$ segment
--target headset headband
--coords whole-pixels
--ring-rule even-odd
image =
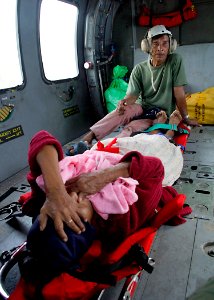
[[[144,38],[141,43],[141,47],[142,51],[147,52],[145,53],[150,53],[152,44],[152,38],[159,35],[163,35],[165,34],[169,36],[169,41],[170,45],[169,49],[169,53],[173,53],[176,50],[177,46],[177,41],[172,37],[172,33],[168,30],[166,28],[164,25],[157,25],[153,27],[149,29],[149,30]]]

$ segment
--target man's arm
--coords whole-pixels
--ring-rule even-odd
[[[97,193],[98,192],[105,186],[109,183],[114,182],[117,178],[122,177],[126,178],[129,177],[129,170],[130,162],[121,162],[114,166],[110,167],[106,169],[94,171],[95,172],[85,173],[80,175],[69,180],[65,183],[66,188],[68,192],[72,191],[77,192],[77,193],[82,192],[88,195]]]
[[[45,145],[39,152],[36,157],[37,162],[41,169],[45,184],[46,200],[40,211],[40,227],[42,231],[46,227],[48,216],[53,219],[55,228],[60,237],[65,241],[67,241],[67,237],[64,231],[63,226],[64,226],[63,222],[65,222],[71,229],[77,233],[81,233],[85,228],[81,220],[81,215],[78,214],[77,209],[77,203],[76,199],[78,197],[76,193],[72,193],[70,197],[66,190],[60,174],[58,159],[58,154],[56,148],[52,145]],[[72,222],[68,221],[72,220]]]
[[[200,126],[200,124],[194,119],[190,119],[188,113],[187,107],[185,94],[183,86],[177,86],[179,87],[174,87],[174,95],[176,100],[176,104],[181,115],[186,124],[192,126]]]

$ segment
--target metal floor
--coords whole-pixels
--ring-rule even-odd
[[[184,167],[180,178],[174,186],[179,192],[187,195],[187,202],[193,209],[192,215],[188,216],[186,224],[178,226],[162,226],[158,232],[154,241],[151,251],[150,256],[155,259],[155,267],[152,274],[143,273],[134,296],[133,300],[184,300],[198,288],[206,282],[209,278],[214,276],[213,268],[214,258],[208,254],[210,250],[214,249],[214,221],[213,217],[214,197],[214,130],[214,126],[202,126],[204,127],[192,129],[188,142],[184,156]],[[26,235],[31,223],[31,218],[27,217],[17,217],[8,221],[0,221],[0,254],[6,250],[16,247],[25,241]],[[0,207],[18,200],[19,196],[30,189],[26,180],[26,175],[29,169],[27,168],[0,184]],[[105,291],[101,299],[104,300],[117,300],[120,296],[124,281],[120,281],[116,287],[112,287]],[[18,268],[16,266],[9,274],[6,282],[7,290],[11,292],[19,275]]]

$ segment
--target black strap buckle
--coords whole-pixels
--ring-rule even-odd
[[[140,267],[149,273],[153,273],[152,272],[154,268],[155,261],[147,255],[143,247],[139,244],[135,244],[131,249],[130,251],[130,255],[134,257],[135,260]]]
[[[10,218],[18,216],[23,216],[22,209],[22,205],[20,203],[16,202],[13,202],[5,206],[0,209],[0,221],[9,219]]]

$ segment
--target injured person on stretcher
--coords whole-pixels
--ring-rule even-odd
[[[177,196],[176,190],[171,186],[163,187],[164,169],[162,162],[157,158],[143,155],[136,151],[131,151],[124,155],[99,151],[87,151],[83,154],[64,158],[63,150],[58,140],[46,131],[40,131],[31,140],[28,157],[30,168],[28,178],[32,192],[31,196],[23,205],[23,212],[33,218],[34,222],[27,238],[27,246],[36,262],[34,266],[41,267],[40,272],[47,281],[63,272],[71,273],[78,268],[79,261],[95,239],[99,239],[105,252],[110,253],[129,236],[141,228],[149,225],[152,220],[159,210]],[[173,217],[167,223],[171,225],[178,225],[185,222],[184,215],[191,213],[191,207],[185,206]],[[31,275],[37,274],[31,271]]]
[[[178,127],[182,119],[181,115],[178,111],[174,111],[171,115],[169,119],[169,124],[165,125],[170,129],[161,129],[164,127],[167,120],[167,115],[163,110],[156,114],[156,118],[153,122],[153,126],[151,127],[151,131],[146,132],[137,132],[131,137],[118,137],[115,139],[109,138],[105,139],[100,142],[96,143],[90,150],[99,150],[110,151],[118,148],[118,153],[124,155],[130,151],[134,150],[139,152],[145,156],[153,156],[159,158],[163,164],[164,168],[164,173],[163,186],[169,186],[173,185],[178,178],[179,178],[183,168],[183,155],[181,149],[182,145],[178,145],[174,143],[173,139],[176,134],[176,137],[179,133],[175,131]],[[109,149],[109,145],[113,146]],[[187,134],[189,132],[186,130]]]

